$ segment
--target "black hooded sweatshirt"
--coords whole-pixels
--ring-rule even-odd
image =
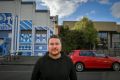
[[[68,56],[63,53],[61,53],[61,57],[57,59],[51,59],[53,58],[49,57],[48,52],[46,55],[41,58],[39,58],[34,67],[32,74],[31,80],[77,80],[77,78],[74,66],[71,60]]]

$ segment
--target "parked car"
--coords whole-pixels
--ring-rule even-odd
[[[104,54],[99,54],[95,52],[97,51],[93,50],[73,50],[72,53],[69,54],[69,55],[73,62],[75,66],[77,72],[78,71],[79,72],[84,70],[87,69],[101,69],[110,68],[114,70],[115,71],[119,71],[120,69],[120,58],[107,56]]]

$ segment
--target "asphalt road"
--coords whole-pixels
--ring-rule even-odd
[[[30,80],[31,74],[33,67],[32,65],[0,65],[0,80]],[[81,72],[77,72],[77,74],[78,80],[120,80],[120,72],[117,72],[109,70],[89,70],[87,71]]]

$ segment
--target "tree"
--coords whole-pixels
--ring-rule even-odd
[[[82,44],[83,47],[81,48],[93,49],[97,41],[97,32],[95,28],[94,27],[93,22],[86,17],[82,17],[84,18],[80,21],[76,22],[74,28],[73,26],[72,30],[76,30],[80,32],[81,32],[80,38],[82,39],[79,39],[79,42],[83,41],[82,42],[81,46]]]
[[[78,41],[76,41],[78,37],[77,36],[79,35],[78,31],[76,31],[68,30],[70,29],[66,26],[62,27],[61,26],[61,31],[59,35],[61,37],[62,41],[63,49],[62,50],[67,53],[69,53],[71,50],[76,49],[78,44],[75,43]]]
[[[61,31],[59,35],[61,37],[62,41],[63,48],[62,50],[67,53],[68,53],[72,50],[79,49],[93,49],[95,44],[96,44],[97,40],[97,32],[94,27],[92,21],[91,22],[88,18],[84,17],[81,21],[76,22],[75,26],[71,29],[70,30],[68,26],[64,26],[60,28],[62,29],[59,31]]]
[[[68,47],[67,43],[67,39],[68,39],[67,35],[69,32],[69,27],[67,26],[62,27],[60,28],[60,32],[59,36],[61,37],[62,43],[62,47],[63,45],[62,49],[64,52],[68,52],[68,51],[70,47]]]

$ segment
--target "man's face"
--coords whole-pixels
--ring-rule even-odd
[[[61,43],[59,39],[57,38],[51,38],[49,41],[48,46],[48,50],[51,55],[55,56],[59,54],[60,54],[61,48]]]

